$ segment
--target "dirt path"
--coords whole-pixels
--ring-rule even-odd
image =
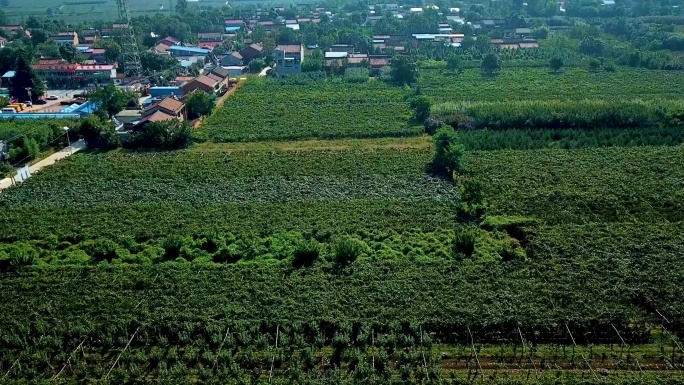
[[[68,157],[77,152],[86,148],[86,143],[82,140],[80,140],[67,147],[54,153],[46,158],[35,163],[29,166],[31,173],[34,174],[42,169],[55,163],[60,160]],[[12,186],[13,182],[11,178],[6,178],[1,180],[0,181],[0,191],[8,188]]]

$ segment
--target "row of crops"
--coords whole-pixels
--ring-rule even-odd
[[[584,69],[576,68],[568,69],[560,74],[553,74],[546,68],[504,69],[498,76],[487,78],[482,76],[479,69],[465,70],[461,75],[442,69],[421,69],[418,82],[421,92],[438,102],[463,101],[494,101],[498,102],[516,100],[572,100],[595,99],[610,101],[640,99],[681,99],[681,90],[684,85],[684,78],[676,71],[652,71],[622,68],[617,72],[591,73]]]
[[[443,103],[433,106],[431,111],[434,117],[455,127],[466,125],[474,129],[490,128],[495,130],[526,129],[581,129],[588,130],[605,128],[626,129],[645,129],[653,127],[679,128],[684,124],[684,100],[653,100],[612,101],[592,100],[570,101],[561,100],[545,101],[468,102]]]

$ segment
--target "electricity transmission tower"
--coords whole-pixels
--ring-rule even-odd
[[[117,0],[117,4],[119,9],[119,17],[122,22],[127,24],[126,26],[121,32],[122,59],[123,65],[123,71],[125,76],[140,77],[142,74],[142,67],[135,35],[133,29],[127,0]]]

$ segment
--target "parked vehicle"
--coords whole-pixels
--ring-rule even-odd
[[[45,99],[50,100],[58,100],[58,97],[54,95],[50,95]]]
[[[5,114],[13,114],[17,112],[14,107],[6,107],[2,109],[2,113]]]

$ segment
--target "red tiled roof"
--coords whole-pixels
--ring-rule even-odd
[[[46,59],[42,59],[37,63],[31,66],[35,70],[62,70],[70,72],[74,72],[78,66],[77,64],[71,64],[67,62],[62,60]]]
[[[230,55],[238,59],[242,60],[243,58],[243,56],[237,51],[232,51]]]
[[[20,25],[7,25],[3,26],[0,26],[0,30],[7,31],[19,31],[23,30],[22,26]]]
[[[150,47],[150,51],[157,52],[168,52],[170,47],[171,46],[161,43],[160,43],[155,46],[151,48]]]
[[[210,42],[200,42],[198,45],[199,48],[204,48],[212,50],[215,47],[223,43],[222,41],[212,41]]]
[[[243,22],[243,20],[241,19],[225,19],[224,22],[226,24],[242,24]]]
[[[272,21],[262,21],[258,22],[259,25],[264,26],[270,26],[274,25],[274,22]]]
[[[114,65],[76,65],[76,70],[85,71],[110,71],[117,67]]]
[[[214,39],[215,38],[220,40],[222,36],[222,34],[220,33],[198,33],[198,38],[210,38]]]
[[[198,82],[211,87],[214,88],[219,81],[216,80],[205,75],[201,75],[195,80],[198,81]]]
[[[300,53],[301,51],[301,46],[299,45],[278,45],[275,50],[279,50],[282,51],[286,53]]]
[[[167,97],[160,102],[159,101],[158,106],[167,110],[172,111],[178,113],[183,109],[184,105],[183,103],[171,97]]]
[[[176,117],[168,114],[160,110],[152,114],[147,116],[140,120],[139,124],[150,122],[159,122],[171,120],[176,119]]]
[[[387,58],[371,58],[370,60],[370,64],[372,67],[385,66],[389,65],[389,59]]]
[[[223,78],[215,74],[211,73],[210,73],[206,75],[208,77],[219,82],[223,80]]]

